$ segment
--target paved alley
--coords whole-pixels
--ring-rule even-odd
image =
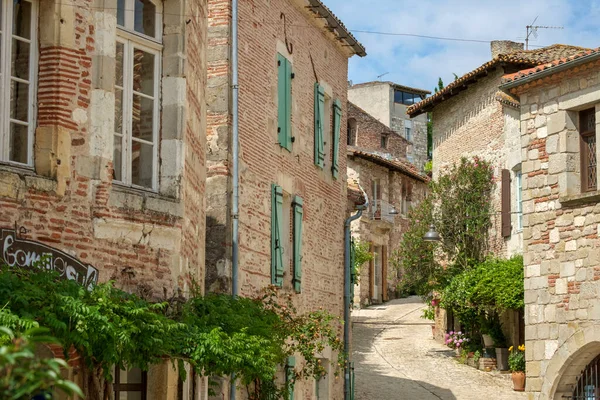
[[[453,356],[453,351],[444,346],[433,341],[430,322],[421,318],[423,304],[417,296],[404,299],[394,300],[385,304],[353,312],[353,358],[355,365],[357,400],[381,400],[396,399],[419,400],[512,400],[525,399],[527,395],[513,391],[510,376],[483,372],[457,362]]]

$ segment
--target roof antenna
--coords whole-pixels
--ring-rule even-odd
[[[380,78],[386,75],[390,73],[389,72],[385,72],[387,73],[384,73],[380,75],[378,75],[376,79],[378,80],[382,79]]]
[[[531,24],[526,26],[526,36],[525,38],[526,50],[529,50],[529,39],[532,34],[536,39],[538,36],[537,29],[564,29],[564,27],[560,26],[538,26],[534,25],[537,20],[539,16],[537,16]]]

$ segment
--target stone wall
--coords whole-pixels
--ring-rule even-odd
[[[391,87],[388,82],[350,86],[348,90],[348,100],[364,110],[389,128],[390,126],[390,121],[391,111],[393,104],[393,95]]]
[[[409,127],[411,131],[410,143],[408,147],[407,154],[410,162],[414,164],[419,171],[423,172],[425,165],[429,159],[427,151],[427,114],[420,115],[410,119],[406,112],[407,106],[403,104],[393,103],[390,126],[395,131],[402,136],[406,138],[406,133],[405,128]]]
[[[587,364],[600,353],[600,304],[597,297],[600,292],[600,244],[598,239],[600,215],[597,192],[582,194],[580,190],[580,172],[578,111],[595,107],[596,119],[596,136],[600,128],[600,75],[597,65],[564,73],[559,77],[549,77],[542,86],[536,84],[528,90],[520,92],[523,171],[523,195],[524,217],[523,244],[525,268],[525,300],[527,387],[531,399],[558,399],[570,394],[577,377]]]

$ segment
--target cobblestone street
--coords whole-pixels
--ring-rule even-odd
[[[511,400],[526,399],[526,394],[512,391],[512,383],[508,374],[487,373],[459,363],[454,359],[452,350],[432,340],[430,322],[421,318],[423,304],[418,297],[411,297],[353,312],[353,360],[355,364],[356,384],[356,400],[386,400],[390,399],[423,400]]]

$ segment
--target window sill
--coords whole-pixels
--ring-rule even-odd
[[[591,203],[595,203],[600,202],[600,191],[593,191],[573,195],[565,196],[560,196],[559,200],[562,206],[567,207],[572,207],[586,204]]]
[[[183,217],[183,206],[181,200],[174,198],[165,196],[153,191],[127,186],[114,182],[112,188],[109,198],[109,205],[114,207],[121,208],[139,210],[145,212],[155,212],[163,214],[167,214],[178,218]]]

